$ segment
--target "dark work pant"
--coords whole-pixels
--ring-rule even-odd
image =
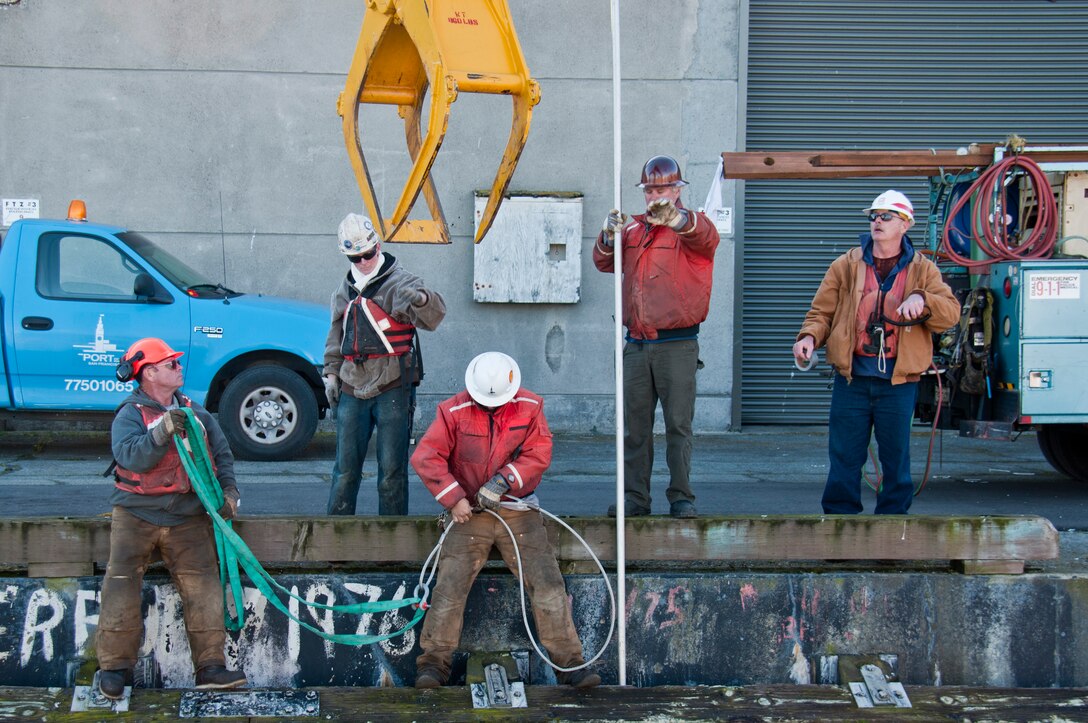
[[[694,502],[695,496],[690,485],[692,442],[692,423],[694,414],[699,347],[697,339],[656,343],[627,342],[623,350],[625,423],[625,498],[648,509],[651,505],[650,481],[653,464],[653,425],[657,402],[661,402],[666,434],[666,460],[670,474],[670,482],[665,495],[670,503],[684,500]]]
[[[413,409],[414,390],[397,387],[369,399],[359,399],[350,395],[342,395],[337,412],[337,447],[327,511],[330,515],[355,515],[364,460],[372,434],[377,429],[378,515],[406,515],[408,511],[408,474],[410,433]]]
[[[143,618],[141,606],[142,583],[153,552],[157,547],[182,600],[185,625],[191,649],[191,657],[196,670],[209,665],[225,665],[224,645],[226,640],[223,610],[223,593],[218,574],[218,566],[211,520],[207,515],[201,514],[180,525],[169,527],[156,526],[136,517],[121,507],[114,506],[112,513],[109,560],[102,586],[97,641],[98,666],[104,670],[121,670],[134,668],[143,634]]]
[[[822,501],[823,511],[828,514],[854,514],[863,511],[860,496],[861,473],[865,463],[870,439],[875,433],[882,473],[882,481],[877,497],[875,514],[906,514],[913,500],[913,486],[910,469],[910,431],[918,385],[911,382],[894,385],[888,380],[871,377],[854,377],[849,384],[841,374],[834,377],[829,426],[829,472]]]
[[[497,547],[508,568],[517,576],[518,566],[510,536],[500,522],[487,512],[477,512],[464,524],[454,524],[446,538],[441,552],[436,586],[431,596],[431,606],[425,617],[420,638],[422,653],[417,659],[417,670],[436,669],[443,680],[448,678],[453,654],[460,642],[466,601],[473,583],[486,561],[493,545]],[[574,667],[583,663],[581,644],[573,624],[564,582],[539,512],[502,509],[499,513],[515,534],[520,553],[525,584],[531,604],[537,636],[553,662],[562,667]]]

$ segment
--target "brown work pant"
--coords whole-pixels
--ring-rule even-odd
[[[109,561],[102,586],[97,641],[98,662],[101,670],[120,670],[134,668],[143,633],[142,596],[143,579],[154,550],[158,548],[181,597],[193,664],[197,670],[207,665],[225,665],[224,645],[226,640],[223,616],[223,594],[218,575],[218,566],[211,519],[205,514],[176,526],[166,527],[151,524],[115,505],[112,514]]]
[[[431,596],[431,606],[425,617],[420,642],[422,653],[417,659],[417,670],[436,669],[443,680],[448,679],[453,653],[460,641],[465,604],[472,584],[488,558],[493,544],[498,548],[508,568],[517,576],[518,568],[513,546],[506,529],[488,512],[478,512],[465,524],[454,524],[444,542],[441,553],[436,587]],[[565,668],[583,664],[582,647],[572,620],[564,582],[539,512],[502,509],[499,513],[514,533],[520,553],[525,586],[531,601],[537,637],[555,664]]]

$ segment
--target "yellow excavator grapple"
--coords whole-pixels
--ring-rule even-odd
[[[367,210],[383,240],[416,243],[449,243],[448,229],[430,172],[446,133],[451,106],[460,92],[509,95],[513,102],[512,130],[474,239],[478,244],[491,226],[527,139],[533,106],[540,101],[539,85],[529,75],[505,0],[368,0],[357,45],[344,89],[337,102],[348,154]],[[406,183],[391,215],[382,215],[360,141],[359,110],[361,103],[395,105],[405,124],[405,133],[412,164]],[[407,216],[422,190],[433,220],[409,220]],[[429,88],[431,97],[426,135],[421,128],[422,107]]]

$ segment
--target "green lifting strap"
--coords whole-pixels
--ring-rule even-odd
[[[400,600],[367,602],[345,605],[326,605],[308,601],[280,585],[268,574],[240,536],[232,530],[231,522],[223,519],[218,513],[225,501],[221,487],[215,475],[204,439],[203,429],[191,408],[184,408],[186,436],[175,435],[174,440],[183,466],[198,497],[213,521],[224,599],[224,623],[229,630],[239,631],[244,623],[244,607],[241,582],[238,570],[239,564],[262,595],[289,618],[308,630],[325,639],[337,643],[359,646],[387,640],[401,635],[420,621],[425,613],[425,606],[419,605],[421,598],[415,597]],[[328,633],[305,622],[292,613],[281,599],[277,591],[311,608],[339,613],[360,614],[388,612],[408,606],[415,606],[415,615],[402,629],[382,635],[344,634]],[[235,614],[230,613],[232,601]]]

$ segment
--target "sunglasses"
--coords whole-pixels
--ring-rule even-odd
[[[878,219],[885,222],[898,218],[902,218],[900,215],[892,212],[883,212],[879,213],[875,212],[870,212],[868,215],[868,219],[872,222]]]
[[[176,370],[181,367],[181,363],[176,359],[172,359],[154,366],[165,367],[172,370]]]
[[[377,255],[379,247],[375,246],[363,254],[346,256],[351,263],[357,263],[363,260],[371,260]]]

